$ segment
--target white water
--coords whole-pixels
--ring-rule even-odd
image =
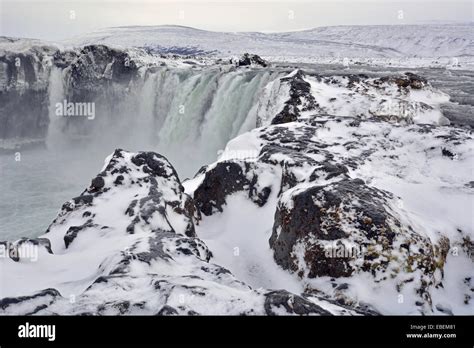
[[[173,97],[158,135],[158,149],[168,156],[179,172],[189,176],[193,174],[198,168],[196,164],[203,165],[216,159],[219,150],[223,150],[227,142],[235,136],[256,127],[256,120],[255,107],[264,85],[278,75],[264,71],[234,72],[222,72],[214,69],[210,71],[187,77],[178,88],[179,92]]]
[[[122,95],[111,87],[111,93],[105,98],[98,98],[95,103],[96,111],[96,119],[57,117],[51,107],[49,132],[47,142],[49,148],[84,147],[85,151],[102,153],[104,157],[116,148],[122,148],[132,151],[149,150],[158,152],[166,156],[177,169],[182,178],[192,176],[203,165],[216,159],[218,151],[224,149],[228,140],[256,126],[255,106],[263,88],[270,81],[278,77],[278,73],[261,70],[224,71],[220,68],[209,68],[201,70],[163,68],[155,72],[145,72],[143,78],[132,85],[126,95]],[[66,98],[60,70],[54,69],[51,75],[50,101],[51,105]]]
[[[46,140],[46,144],[48,148],[55,148],[59,147],[61,139],[63,139],[61,131],[61,124],[59,116],[56,115],[55,111],[55,107],[56,103],[62,103],[65,97],[64,95],[63,74],[63,70],[53,66],[51,70],[49,82],[49,118],[50,122],[48,128],[48,135]]]
[[[256,126],[256,103],[264,86],[270,81],[278,77],[279,73],[260,70],[223,71],[217,67],[200,70],[163,68],[157,71],[145,73],[141,79],[132,85],[125,96],[112,89],[107,97],[96,100],[96,118],[90,121],[85,117],[60,117],[55,114],[55,104],[68,99],[66,74],[58,68],[53,68],[49,79],[49,114],[50,120],[45,148],[23,153],[20,161],[15,161],[13,154],[0,155],[2,170],[2,179],[0,183],[0,191],[5,199],[0,204],[0,240],[38,236],[44,232],[64,202],[80,194],[89,184],[91,179],[101,169],[104,158],[118,147],[132,151],[154,151],[165,155],[178,171],[181,179],[192,177],[201,166],[214,161],[219,150],[224,148],[228,140]]]
[[[15,161],[14,154],[0,154],[0,191],[3,198],[0,202],[0,239],[15,239],[22,236],[36,236],[44,232],[48,225],[55,217],[63,202],[76,196],[89,185],[91,179],[102,167],[104,158],[116,148],[123,148],[132,151],[149,150],[164,154],[177,169],[181,179],[192,176],[203,165],[214,161],[218,150],[223,148],[227,140],[255,126],[256,105],[267,83],[286,73],[242,69],[225,72],[214,66],[204,70],[184,69],[170,69],[164,68],[144,74],[142,79],[132,86],[126,95],[97,103],[96,120],[72,119],[56,116],[54,107],[50,108],[50,123],[46,149],[22,151],[21,161]],[[437,69],[423,69],[420,74],[429,78],[435,85],[456,98],[456,102],[446,105],[451,116],[466,124],[472,124],[472,74],[465,71],[441,71]],[[64,99],[67,82],[59,69],[53,69],[50,78],[49,103],[53,106]],[[314,66],[314,72],[329,74],[341,73],[338,66]],[[359,73],[378,72],[377,68],[368,70],[356,68],[347,73]],[[404,71],[383,69],[380,73],[400,73]],[[184,113],[179,113],[180,105],[184,105]]]

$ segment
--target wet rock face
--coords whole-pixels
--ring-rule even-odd
[[[53,47],[34,47],[21,53],[17,52],[4,51],[0,52],[0,125],[0,139],[19,138],[41,138],[45,136],[49,120],[48,113],[48,78],[51,65],[49,58],[54,51]]]
[[[4,139],[15,138],[44,138],[46,135],[49,121],[48,114],[47,89],[39,90],[28,90],[24,93],[12,89],[6,92],[0,92],[0,123],[3,125],[0,129],[0,138]]]
[[[69,82],[67,92],[68,100],[80,102],[93,101],[101,96],[108,91],[107,87],[114,83],[116,88],[125,89],[133,80],[137,78],[138,67],[126,52],[110,48],[103,45],[92,45],[83,47],[79,52],[62,52],[55,55],[54,60],[55,65],[59,67],[66,67],[66,74]]]
[[[235,192],[243,190],[244,186],[249,183],[240,165],[236,163],[221,163],[206,173],[204,181],[194,193],[194,199],[199,210],[205,215],[211,215],[214,210],[222,211],[222,205],[225,204],[225,200],[226,196]]]
[[[135,63],[125,51],[117,50],[101,45],[84,46],[81,50],[61,51],[57,48],[38,44],[38,46],[32,45],[26,50],[0,50],[0,124],[0,139],[6,139],[13,138],[44,139],[48,130],[49,120],[49,85],[52,68],[58,68],[63,70],[68,83],[64,98],[69,102],[94,102],[105,96],[105,93],[115,93],[115,96],[107,96],[114,100],[125,96],[127,87],[137,78],[138,68]],[[114,84],[114,88],[109,87]]]
[[[33,52],[29,53],[23,53],[11,54],[0,57],[0,61],[2,64],[2,78],[4,85],[3,87],[14,87],[23,83],[31,85],[37,82],[38,77],[37,74],[38,69],[36,59],[36,57],[32,55]]]

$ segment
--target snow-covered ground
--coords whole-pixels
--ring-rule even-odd
[[[316,63],[343,63],[352,58],[352,62],[380,65],[411,66],[454,66],[473,67],[474,46],[473,23],[464,24],[420,25],[359,26],[322,27],[309,30],[283,33],[231,32],[215,32],[180,26],[120,27],[104,29],[64,41],[64,45],[80,46],[91,44],[99,44],[116,45],[124,47],[141,47],[156,52],[224,57],[239,56],[244,52],[251,52],[273,61],[286,61]]]
[[[0,87],[5,102],[0,106],[1,136],[7,161],[20,145],[39,140],[58,149],[81,146],[82,151],[112,151],[110,147],[130,146],[134,151],[115,150],[105,161],[104,167],[81,194],[64,203],[56,218],[41,237],[0,243],[0,314],[233,314],[334,314],[338,315],[403,314],[474,314],[473,171],[472,100],[473,24],[457,25],[334,27],[287,33],[221,33],[176,26],[110,28],[55,44],[26,39],[0,38]],[[57,119],[51,111],[58,100],[82,100],[98,105],[95,121]],[[393,66],[436,66],[427,72],[450,84],[444,91],[414,70],[396,70]],[[347,255],[327,254],[333,249],[352,250],[356,245],[358,253]],[[191,179],[181,180],[203,164],[207,164]],[[52,165],[65,166],[68,160],[60,156]],[[148,147],[156,152],[142,152],[135,147]],[[270,61],[242,53],[259,54]],[[17,173],[8,166],[10,178]]]
[[[300,97],[304,101],[297,119],[303,119],[314,114],[315,110],[320,114],[339,116],[355,116],[363,118],[375,117],[389,119],[394,119],[408,123],[433,124],[442,125],[449,124],[449,120],[443,116],[440,105],[449,101],[449,95],[435,89],[425,80],[416,75],[408,73],[403,76],[373,78],[363,75],[351,75],[329,76],[312,75],[296,76],[294,74],[303,74],[301,70],[294,70],[293,72],[268,84],[257,106],[257,125],[266,125],[270,123],[275,115],[284,110],[284,104],[297,84],[303,84],[307,86],[308,94]]]

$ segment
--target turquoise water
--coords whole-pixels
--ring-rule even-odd
[[[0,240],[12,240],[21,237],[35,237],[43,233],[55,217],[60,208],[62,203],[80,194],[89,184],[91,177],[101,170],[104,157],[96,158],[80,151],[55,152],[42,149],[23,151],[20,158],[13,153],[0,155]]]

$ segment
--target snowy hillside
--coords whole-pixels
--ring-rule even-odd
[[[282,40],[300,41],[301,43],[310,44],[314,41],[338,42],[348,45],[364,45],[392,49],[406,56],[435,57],[449,57],[470,56],[474,55],[474,23],[459,25],[419,25],[355,26],[338,26],[317,28],[298,32],[276,34],[272,35]]]
[[[125,47],[147,47],[152,50],[182,54],[206,54],[222,56],[239,55],[245,52],[251,52],[267,57],[305,58],[318,57],[398,58],[405,57],[457,57],[474,55],[473,23],[461,25],[403,25],[381,26],[354,26],[322,27],[309,30],[284,33],[271,33],[241,32],[237,33],[225,32],[214,32],[179,26],[121,27],[105,29],[66,41],[65,43],[80,46],[88,44],[100,44],[119,45]]]

